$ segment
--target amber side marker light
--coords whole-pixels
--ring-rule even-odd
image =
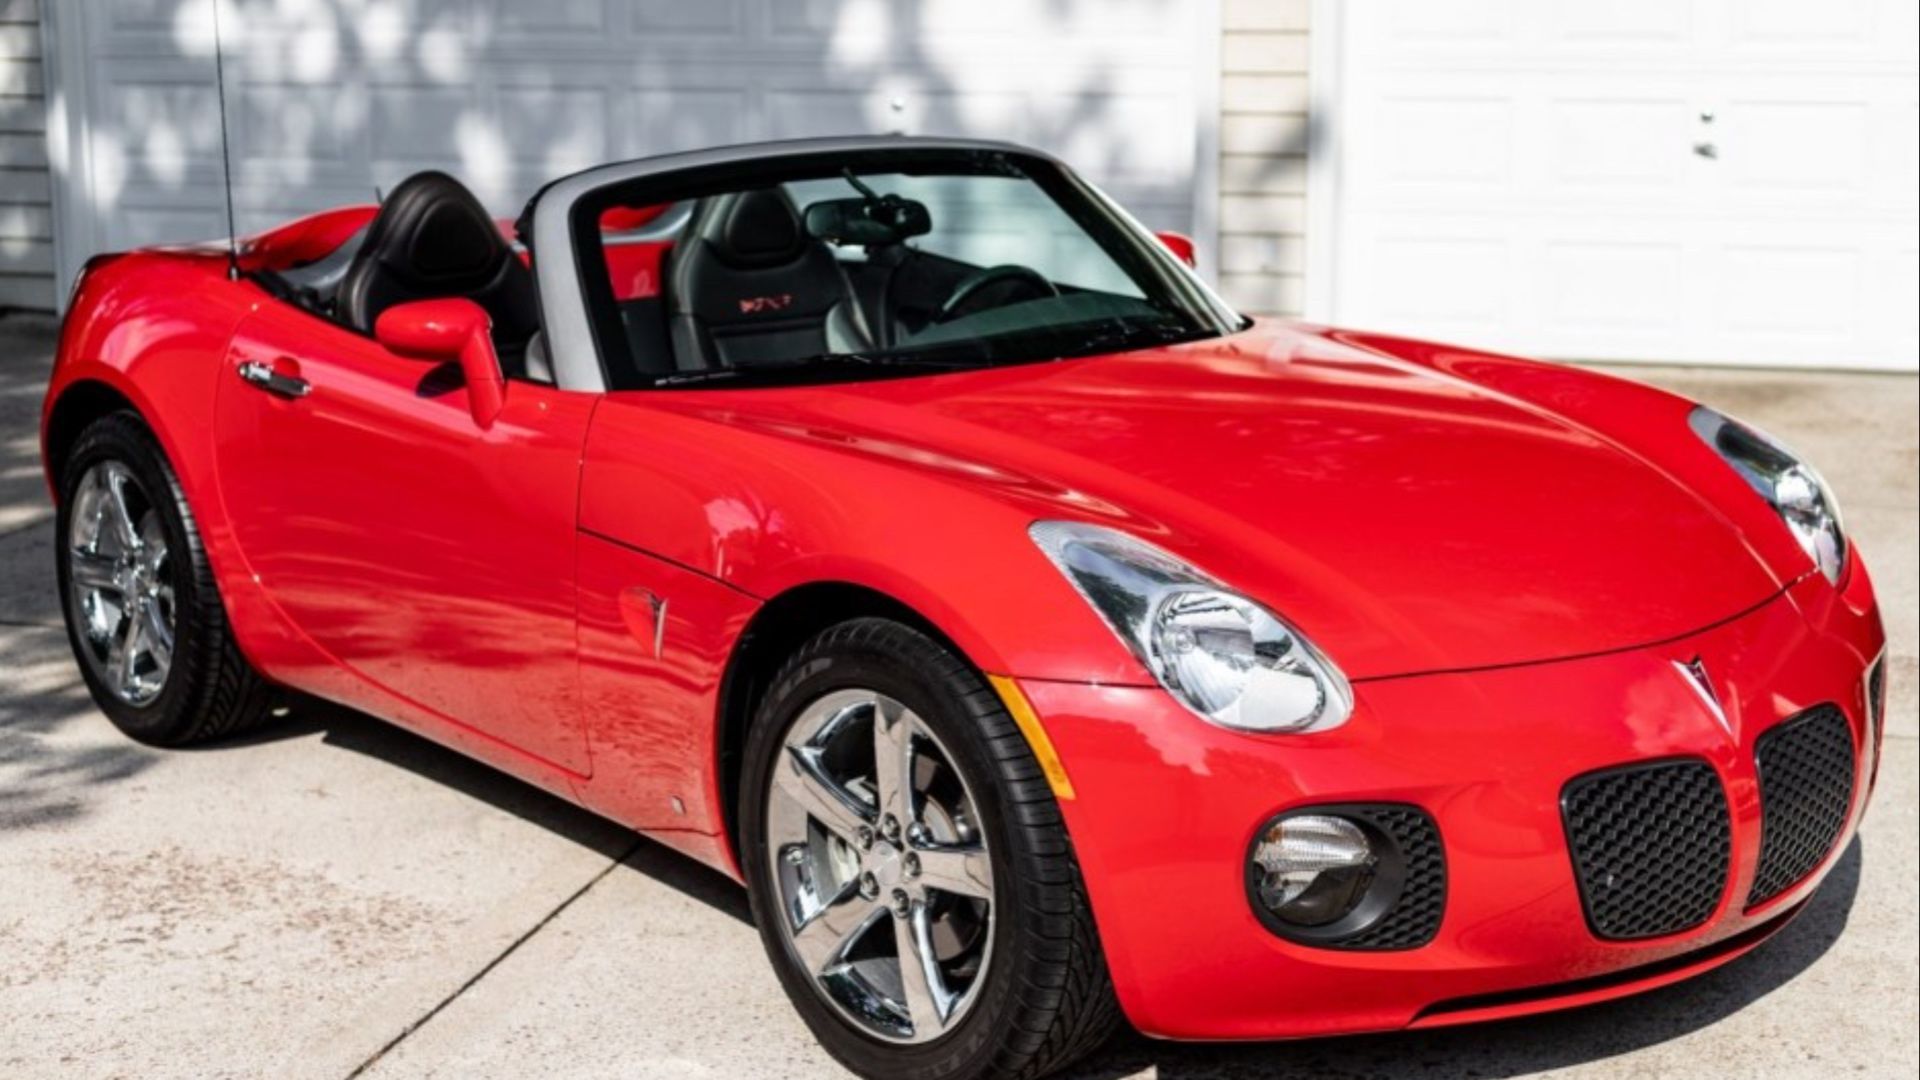
[[[1063,800],[1073,800],[1076,796],[1067,772],[1041,722],[1015,681],[1005,676],[987,675],[988,680],[1022,733],[1034,754],[1056,798]]]

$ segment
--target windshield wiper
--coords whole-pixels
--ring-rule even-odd
[[[809,373],[884,368],[932,368],[953,370],[977,365],[979,361],[909,354],[840,352],[820,354],[797,359],[672,374],[655,378],[653,386],[679,386],[715,382],[748,380],[756,378],[804,376]]]
[[[1158,345],[1172,344],[1207,336],[1207,330],[1195,326],[1163,323],[1111,326],[1078,339],[1075,347],[1086,354],[1114,351],[1124,351]]]

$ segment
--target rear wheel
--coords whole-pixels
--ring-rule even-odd
[[[259,721],[268,711],[268,686],[244,660],[232,638],[191,512],[174,472],[150,432],[133,414],[116,412],[83,430],[62,468],[56,546],[57,571],[70,642],[93,700],[116,726],[135,739],[158,745],[179,746],[231,734]]]
[[[1065,1065],[1100,1044],[1118,1023],[1118,1013],[1079,874],[1055,801],[1023,738],[982,678],[953,653],[914,629],[890,621],[861,618],[822,632],[785,665],[760,709],[749,741],[741,818],[745,867],[764,943],[791,999],[819,1040],[840,1061],[862,1075],[940,1080],[1039,1076]]]

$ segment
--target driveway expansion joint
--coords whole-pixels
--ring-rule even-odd
[[[532,926],[519,935],[457,987],[349,1072],[343,1080],[356,1080],[480,982],[524,945],[644,847],[647,841],[637,835],[630,846],[544,915]]]

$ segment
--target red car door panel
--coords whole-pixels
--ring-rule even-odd
[[[265,306],[240,324],[217,394],[218,479],[237,542],[263,591],[296,627],[344,667],[380,689],[578,774],[589,771],[578,706],[574,592],[575,520],[580,454],[596,397],[518,381],[509,386],[504,411],[487,431],[474,425],[457,368],[401,358],[373,341],[300,312]],[[350,702],[379,712],[378,700]],[[323,680],[338,698],[339,680]]]
[[[724,825],[716,762],[718,697],[729,657],[759,601],[711,578],[598,537],[583,534],[579,550],[579,627],[583,712],[591,719],[595,775],[576,789],[585,805],[701,859],[726,861],[725,847],[714,839]]]

